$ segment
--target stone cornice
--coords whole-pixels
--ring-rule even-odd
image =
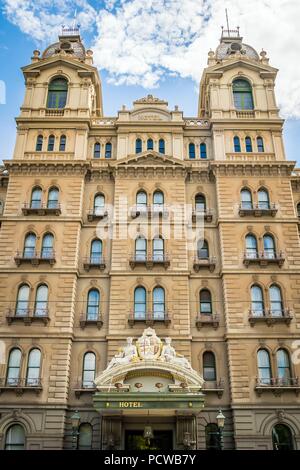
[[[244,176],[242,175],[261,176],[263,175],[268,176],[290,176],[295,166],[296,162],[294,161],[287,161],[249,162],[238,162],[215,161],[211,161],[210,166],[212,170],[215,175],[226,176]]]
[[[12,160],[5,160],[4,163],[10,174],[30,175],[35,174],[41,174],[45,175],[54,174],[73,174],[84,175],[89,167],[90,166],[90,162],[83,160],[61,161],[52,161],[42,160],[38,161],[26,160],[20,160],[14,159]]]

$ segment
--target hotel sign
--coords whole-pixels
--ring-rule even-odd
[[[178,394],[174,393],[150,393],[137,394],[133,393],[122,393],[123,397],[120,397],[120,393],[100,393],[95,394],[93,398],[95,408],[99,410],[106,410],[135,411],[145,409],[162,409],[193,410],[197,411],[202,409],[204,405],[204,396],[200,393],[188,394],[182,393]]]

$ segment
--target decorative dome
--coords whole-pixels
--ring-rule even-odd
[[[47,47],[42,56],[42,58],[48,58],[55,55],[60,54],[65,54],[75,58],[79,60],[84,61],[86,55],[84,46],[81,41],[80,35],[63,35],[59,37],[59,41]]]
[[[215,56],[216,60],[222,60],[232,58],[235,54],[239,54],[247,58],[252,60],[259,61],[259,56],[253,47],[243,43],[242,40],[243,38],[239,36],[239,28],[236,30],[222,30],[222,35],[220,43],[216,50]]]

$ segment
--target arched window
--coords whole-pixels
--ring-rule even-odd
[[[92,352],[88,352],[84,354],[83,365],[82,384],[83,388],[92,388],[94,387],[94,383],[96,368],[96,357],[94,353]]]
[[[153,260],[156,261],[164,261],[164,240],[160,237],[155,237],[153,240]]]
[[[297,215],[299,219],[300,217],[300,203],[298,203],[297,206]]]
[[[157,320],[160,319],[164,319],[165,313],[165,292],[163,288],[161,287],[155,287],[153,290],[153,318]]]
[[[23,256],[25,258],[34,258],[35,256],[36,239],[36,235],[33,233],[31,232],[27,234],[25,238]]]
[[[278,349],[277,354],[276,352],[277,366],[277,376],[284,384],[289,385],[290,383],[291,373],[291,369],[290,360],[288,352],[284,349]]]
[[[16,307],[15,314],[17,316],[24,316],[28,315],[29,303],[30,287],[26,284],[24,284],[19,287],[17,297]]]
[[[136,196],[136,202],[137,208],[144,210],[147,206],[147,195],[145,191],[139,191]]]
[[[261,287],[257,285],[253,285],[251,288],[251,306],[252,314],[255,316],[263,316],[265,312],[263,294]]]
[[[141,153],[142,151],[142,141],[139,137],[139,139],[136,139],[136,145],[135,143],[136,153]]]
[[[36,151],[42,151],[43,143],[43,135],[38,135],[36,143]]]
[[[153,150],[154,146],[153,142],[153,138],[152,140],[151,138],[147,140],[147,150]]]
[[[203,379],[206,381],[215,381],[216,379],[216,368],[215,357],[214,353],[213,353],[209,351],[205,351],[203,355]]]
[[[250,138],[249,136],[245,138],[245,139],[246,152],[250,152],[249,153],[253,151],[252,146],[252,141],[251,136]]]
[[[97,215],[101,215],[103,212],[105,205],[105,198],[103,194],[97,194],[94,198],[94,214]]]
[[[112,156],[112,145],[109,141],[107,144],[106,142],[105,149],[105,157],[106,159],[110,159]]]
[[[159,142],[159,153],[165,154],[165,143],[164,139],[160,139]]]
[[[262,137],[257,137],[257,148],[258,152],[264,152],[264,142]]]
[[[276,257],[275,243],[274,239],[272,235],[271,235],[268,234],[263,236],[264,255],[264,257],[273,259],[274,258]]]
[[[271,366],[269,352],[265,349],[260,349],[257,353],[258,372],[258,376],[260,384],[270,385],[271,381],[271,377],[272,375],[271,370]]]
[[[233,81],[233,89],[234,105],[237,110],[253,110],[254,108],[253,98],[252,93],[252,88],[250,84],[247,80],[242,79],[238,79]]]
[[[99,239],[94,239],[91,244],[90,257],[90,263],[93,264],[100,264],[102,259],[102,241]]]
[[[246,257],[249,258],[254,259],[258,257],[258,252],[257,241],[256,237],[252,234],[248,234],[246,237]]]
[[[241,152],[241,148],[240,139],[238,136],[235,136],[234,139],[234,152],[237,153]]]
[[[55,137],[54,135],[50,135],[48,139],[48,142],[47,151],[53,151],[54,149],[55,141]]]
[[[193,143],[189,143],[189,158],[191,159],[195,159],[196,155],[195,148],[195,144]]]
[[[200,146],[200,158],[202,159],[206,159],[207,157],[207,148],[205,143],[201,143]]]
[[[158,190],[159,191],[155,191],[153,195],[153,201],[154,209],[162,209],[164,204],[164,196],[163,192]]]
[[[44,235],[42,242],[42,246],[41,257],[45,259],[53,258],[54,254],[53,250],[54,242],[54,238],[53,234],[49,233],[48,233]]]
[[[7,372],[6,383],[11,386],[18,385],[20,378],[21,361],[22,355],[22,354],[20,350],[21,349],[15,348],[10,351],[8,362]]]
[[[270,208],[269,195],[267,190],[263,189],[259,189],[258,192],[258,208],[264,210],[264,209],[268,209]]]
[[[19,424],[15,424],[11,426],[8,428],[5,439],[5,450],[24,450],[25,448],[25,435],[24,428]]]
[[[92,437],[93,429],[90,423],[83,423],[79,425],[78,444],[78,450],[88,450],[92,449]]]
[[[220,446],[219,429],[217,424],[213,423],[208,423],[205,428],[206,446],[206,450],[220,450]]]
[[[98,142],[97,141],[94,145],[94,158],[96,159],[100,158],[101,154],[101,144]]]
[[[58,208],[59,204],[59,192],[58,188],[54,187],[53,187],[49,189],[48,195],[47,208],[52,209]]]
[[[211,294],[209,290],[207,289],[202,289],[200,292],[200,313],[206,315],[211,315],[212,313],[212,303]]]
[[[279,423],[275,425],[272,430],[272,436],[273,450],[294,450],[294,442],[292,434],[290,428],[284,424]]]
[[[271,285],[269,289],[270,303],[270,311],[272,316],[281,317],[284,313],[282,297],[281,290],[277,285]]]
[[[147,258],[147,242],[145,238],[141,236],[139,237],[137,237],[135,241],[135,259],[139,261],[145,261]]]
[[[64,152],[66,148],[66,137],[65,135],[61,135],[60,140],[59,146],[59,150],[60,152]]]
[[[66,79],[60,77],[52,80],[49,85],[48,90],[47,108],[54,109],[61,109],[65,107],[67,98],[68,87],[68,83]]]
[[[36,293],[35,305],[34,314],[36,316],[47,316],[48,314],[48,289],[47,285],[43,284],[42,284],[38,286]]]
[[[41,353],[39,349],[35,348],[29,352],[27,371],[26,378],[26,385],[29,386],[38,386],[40,381],[40,373],[41,357]]]
[[[241,209],[251,210],[253,207],[252,200],[252,196],[251,191],[245,188],[244,187],[241,191],[240,196],[241,194]]]
[[[34,187],[31,194],[31,198],[30,207],[35,209],[37,208],[41,208],[42,202],[42,189],[39,187]]]
[[[209,257],[209,249],[208,242],[205,240],[200,239],[197,244],[197,253],[198,259],[208,259]]]
[[[139,286],[135,289],[134,294],[134,318],[137,319],[145,319],[146,315],[146,291],[144,287]]]
[[[196,212],[203,213],[205,212],[206,208],[206,201],[205,196],[201,194],[197,194],[195,198],[195,208]]]
[[[94,321],[98,319],[100,306],[100,292],[96,289],[92,289],[88,291],[87,302],[87,307],[86,316],[87,320],[92,321]]]

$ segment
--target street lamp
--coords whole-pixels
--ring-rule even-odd
[[[219,431],[220,445],[220,450],[223,450],[224,447],[223,442],[223,431],[225,423],[225,417],[221,409],[220,409],[218,414],[216,418]]]
[[[78,431],[80,420],[80,416],[78,411],[77,409],[71,417],[72,433],[72,449],[75,450],[77,449],[77,441],[79,432]]]

